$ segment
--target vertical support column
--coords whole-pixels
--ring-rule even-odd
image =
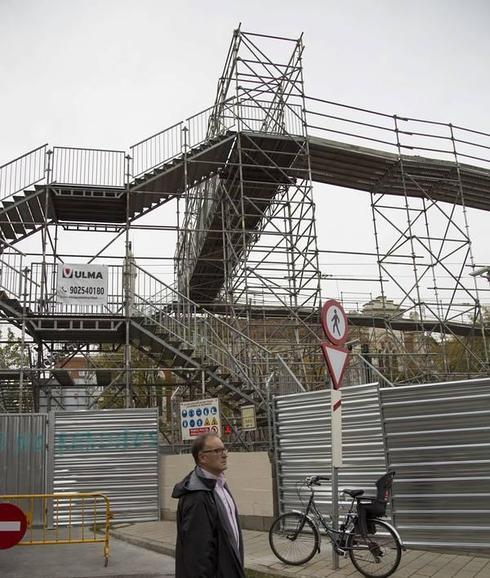
[[[463,211],[463,215],[466,237],[468,245],[468,255],[472,272],[476,271],[470,235],[469,224],[466,207],[459,160],[454,133],[454,129],[453,124],[449,123],[451,141],[456,167],[457,178],[460,201]],[[478,315],[479,321],[479,327],[482,337],[484,353],[484,360],[488,368],[490,365],[489,350],[486,337],[485,324],[484,318],[482,314],[481,304],[476,276],[473,276],[473,287],[475,294],[475,308],[474,323]]]
[[[45,194],[44,201],[44,208],[43,215],[44,221],[41,233],[42,251],[41,279],[40,282],[40,300],[39,307],[41,313],[45,310],[45,301],[47,293],[47,270],[46,266],[47,250],[48,228],[49,193],[51,180],[52,180],[52,159],[53,151],[49,149],[46,154],[47,155],[46,176],[46,183],[44,189]]]
[[[190,243],[190,237],[191,233],[189,230],[190,217],[189,212],[191,199],[189,194],[188,171],[188,146],[190,134],[189,136],[189,126],[183,126],[181,132],[181,147],[183,155],[184,169],[184,213],[182,237],[182,241],[180,249],[181,252],[183,277],[185,285],[183,289],[180,289],[188,299],[182,303],[183,300],[179,298],[178,308],[184,319],[184,328],[186,340],[189,336],[189,328],[186,322],[189,321],[190,314],[188,301],[190,298],[190,258],[192,254],[192,243]]]
[[[55,231],[53,247],[52,271],[51,280],[51,292],[54,296],[56,292],[57,268],[57,263],[58,255],[57,257],[58,243],[58,236],[59,226],[57,222],[55,225]],[[60,261],[61,263],[61,258]],[[54,303],[53,306],[54,308]]]
[[[19,403],[18,412],[22,414],[23,408],[24,380],[24,375],[26,363],[25,345],[26,329],[25,325],[26,321],[25,317],[27,305],[27,274],[29,270],[27,267],[22,270],[23,284],[23,288],[21,296],[22,298],[22,315],[21,338],[21,363],[19,379]]]
[[[393,116],[395,129],[397,152],[398,150],[399,163],[401,175],[402,186],[405,204],[405,211],[407,223],[407,229],[410,248],[411,252],[412,268],[413,272],[416,296],[416,302],[415,304],[418,308],[419,317],[422,321],[424,318],[424,312],[420,289],[418,269],[416,261],[416,256],[414,242],[414,235],[412,229],[412,221],[407,191],[405,168],[402,154],[400,138],[400,130],[398,124],[398,119],[397,114]],[[426,346],[424,342],[424,350]]]
[[[440,297],[436,274],[436,260],[434,256],[434,252],[432,246],[431,232],[428,214],[427,202],[425,198],[422,198],[425,229],[427,238],[427,244],[429,251],[429,257],[432,276],[433,289],[438,319],[440,320],[444,319],[444,308]],[[447,351],[447,335],[441,320],[440,329],[442,356],[442,360],[444,371],[444,375],[449,376],[450,372]]]
[[[129,266],[131,250],[129,232],[130,234],[130,205],[131,157],[126,154],[126,215],[125,238],[125,263],[123,269],[123,279],[125,312],[125,345],[124,350],[125,372],[125,407],[129,408],[133,407],[131,373],[131,355],[130,334],[131,312],[131,305],[130,266]]]

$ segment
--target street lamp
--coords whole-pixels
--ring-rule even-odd
[[[486,266],[476,269],[468,274],[473,277],[479,277],[477,276],[485,277],[488,281],[490,284],[490,266]]]

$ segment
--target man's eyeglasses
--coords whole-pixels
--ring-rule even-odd
[[[228,451],[227,449],[223,447],[224,448],[219,448],[203,450],[202,449],[201,453],[213,453],[217,455],[224,455],[228,453]]]

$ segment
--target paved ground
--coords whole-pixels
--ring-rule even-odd
[[[104,569],[103,544],[16,546],[7,550],[0,550],[0,578],[100,578],[104,577],[121,578],[167,578],[174,577],[174,561],[171,557],[126,543],[113,538],[110,542],[110,561],[108,567]]]
[[[139,523],[115,526],[112,531],[110,565],[105,569],[102,544],[15,547],[8,550],[0,550],[0,578],[101,578],[111,576],[115,578],[169,578],[174,576],[174,562],[173,558],[176,530],[173,521]],[[287,566],[278,561],[270,550],[267,533],[254,531],[244,531],[247,574],[250,578],[281,577],[290,578],[325,578],[359,576],[349,560],[340,560],[340,570],[332,570],[331,552],[330,545],[324,540],[322,552],[306,565],[299,567]],[[403,553],[402,562],[395,576],[403,578],[490,578],[490,558],[435,553],[412,550]]]
[[[267,534],[263,532],[244,531],[247,574],[251,577],[280,576],[291,578],[319,578],[359,576],[349,560],[340,560],[340,570],[332,571],[331,551],[325,540],[323,544],[322,552],[305,565],[300,567],[287,566],[278,561],[270,550]],[[402,578],[490,578],[490,558],[436,553],[412,550],[403,553],[401,564],[395,576]],[[161,522],[149,522],[115,527],[111,534],[131,543],[139,545],[161,553],[172,555],[174,551],[175,537],[175,523],[167,521]]]

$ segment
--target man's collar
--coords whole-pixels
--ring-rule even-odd
[[[197,466],[198,475],[199,474],[208,479],[212,479],[217,481],[221,481],[224,483],[225,477],[224,479],[224,474],[222,473],[218,476],[215,475],[208,471],[204,468],[201,466]]]

